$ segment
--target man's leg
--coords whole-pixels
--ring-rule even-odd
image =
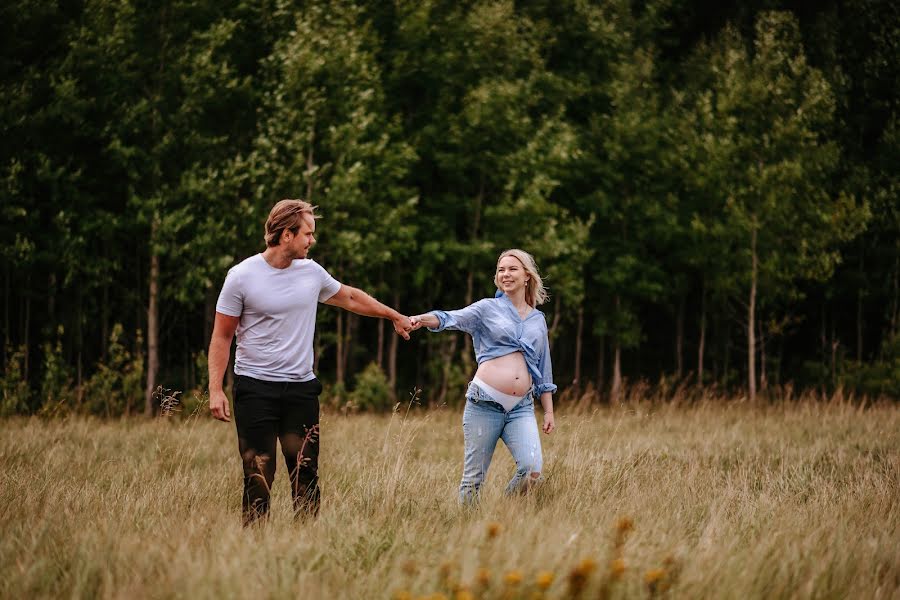
[[[276,469],[276,447],[278,416],[277,409],[277,397],[271,383],[259,381],[248,377],[236,376],[233,389],[234,397],[234,416],[243,466],[244,478],[244,488],[242,504],[243,522],[245,526],[268,514],[270,502],[270,492]]]
[[[319,431],[319,395],[322,390],[322,385],[316,378],[307,382],[289,384],[289,390],[284,399],[284,414],[280,425],[279,434],[283,453],[290,478],[295,516],[302,517],[314,516],[318,514],[321,501],[318,481]]]

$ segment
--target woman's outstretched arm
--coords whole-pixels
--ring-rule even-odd
[[[426,314],[416,315],[409,318],[413,328],[411,329],[416,330],[423,326],[431,328],[437,328],[440,323],[438,317],[430,313],[424,313]]]

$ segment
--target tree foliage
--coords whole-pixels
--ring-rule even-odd
[[[410,313],[456,307],[493,293],[493,264],[501,250],[516,246],[535,254],[551,293],[547,312],[558,382],[594,380],[605,395],[605,364],[612,357],[615,389],[625,379],[684,377],[754,389],[768,380],[816,387],[846,385],[871,394],[894,394],[900,312],[900,247],[898,98],[900,19],[888,0],[830,0],[813,12],[795,3],[751,2],[709,10],[693,0],[591,3],[580,0],[368,2],[90,0],[64,5],[18,0],[0,7],[0,247],[3,414],[65,407],[111,415],[140,410],[140,386],[147,402],[157,381],[174,390],[197,387],[218,291],[228,267],[262,249],[262,225],[273,202],[288,197],[310,199],[322,214],[313,256],[338,278]],[[410,344],[390,342],[391,328],[325,308],[319,314],[318,371],[326,381],[378,381],[378,388],[423,387],[425,400],[448,401],[468,375],[472,352],[462,336],[417,336]]]

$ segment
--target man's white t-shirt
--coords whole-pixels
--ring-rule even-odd
[[[260,253],[243,261],[229,270],[218,299],[216,311],[225,315],[241,318],[236,331],[237,349],[234,370],[235,374],[268,381],[305,382],[313,379],[313,340],[318,302],[325,302],[340,290],[341,284],[312,259],[295,259],[286,269],[278,269],[269,265]]]

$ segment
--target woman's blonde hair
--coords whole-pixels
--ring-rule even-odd
[[[264,238],[268,247],[279,246],[281,236],[284,230],[289,230],[296,234],[301,225],[304,213],[318,219],[314,211],[317,207],[305,201],[297,199],[284,199],[275,204],[271,210],[265,225],[265,234]]]
[[[549,295],[543,283],[534,259],[529,253],[519,249],[509,249],[502,252],[498,258],[497,265],[504,257],[511,256],[517,259],[523,266],[530,279],[526,281],[525,294],[526,302],[533,307],[544,303],[549,299]],[[498,276],[495,269],[495,285],[500,288]]]

